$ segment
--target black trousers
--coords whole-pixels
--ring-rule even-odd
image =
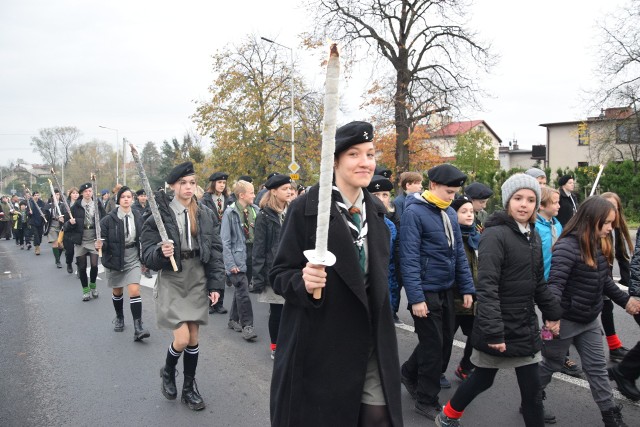
[[[73,263],[74,257],[74,244],[71,240],[67,238],[63,238],[63,245],[65,253],[65,258],[66,264],[70,265]]]
[[[613,312],[614,308],[614,304],[612,300],[605,298],[603,302],[603,308],[601,314],[601,320],[605,336],[610,336],[616,334]]]
[[[43,232],[44,232],[43,226],[36,226],[32,225],[31,227],[33,231],[34,242],[34,246],[40,246],[42,241]]]
[[[410,357],[402,366],[403,375],[417,383],[417,401],[422,404],[429,405],[437,403],[440,390],[440,374],[445,370],[451,355],[454,334],[455,316],[453,290],[424,293],[429,315],[425,318],[412,315],[419,342]]]
[[[21,245],[25,244],[24,239],[25,241],[24,236],[25,233],[23,228],[18,228],[20,229],[15,229],[13,230],[16,241],[16,244]]]
[[[640,378],[640,340],[632,349],[631,348],[624,358],[618,365],[619,372],[625,377],[634,381]],[[640,327],[640,315],[635,315],[634,318]]]
[[[460,328],[465,336],[467,337],[464,349],[463,356],[459,364],[464,370],[469,371],[474,369],[475,367],[470,359],[472,353],[473,347],[471,343],[471,337],[475,316],[471,315],[457,315],[455,318],[455,326],[454,333]],[[446,365],[445,368],[442,372],[444,373],[446,370]],[[447,359],[447,366],[449,361]]]

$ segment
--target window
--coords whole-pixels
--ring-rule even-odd
[[[636,123],[632,121],[630,121],[623,123],[616,125],[616,143],[621,144],[636,144],[640,143],[640,123]]]
[[[578,162],[578,167],[588,167],[589,165],[589,163],[587,162]]]
[[[578,126],[578,145],[581,146],[588,146],[590,141],[589,132],[589,131],[588,127],[586,123],[580,123]]]

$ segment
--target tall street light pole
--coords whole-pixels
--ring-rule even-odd
[[[291,115],[291,163],[289,166],[290,171],[295,174],[299,168],[295,161],[295,150],[294,141],[295,137],[294,122],[294,78],[293,74],[294,68],[294,61],[293,48],[283,45],[265,37],[261,37],[261,39],[267,42],[281,47],[289,50],[291,59],[290,71],[291,75],[290,80],[290,91],[291,105],[290,109]]]
[[[119,140],[118,129],[106,127],[106,126],[99,125],[98,127],[109,130],[115,131],[116,133],[116,143],[115,147],[116,155],[116,176],[115,178],[116,184],[119,182],[118,176],[119,178]],[[95,193],[96,189],[94,189]]]

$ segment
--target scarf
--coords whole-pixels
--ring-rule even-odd
[[[428,202],[434,205],[440,209],[446,236],[447,236],[449,247],[455,247],[455,242],[453,230],[451,222],[448,216],[445,211],[450,206],[452,201],[445,201],[441,199],[428,190],[426,190],[421,196]]]
[[[366,237],[368,230],[368,226],[366,216],[366,209],[364,201],[363,201],[361,214],[360,227],[357,226],[352,215],[347,208],[337,187],[334,184],[332,191],[332,198],[340,210],[346,217],[348,220],[348,225],[355,243],[359,251],[363,250],[364,238]]]
[[[460,228],[463,238],[467,237],[467,244],[474,250],[478,250],[479,244],[480,236],[474,223],[470,226],[460,225]]]
[[[441,199],[428,190],[426,190],[426,191],[422,193],[422,197],[427,201],[433,204],[442,210],[446,209],[451,205],[451,201],[445,201]]]

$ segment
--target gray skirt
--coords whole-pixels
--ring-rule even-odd
[[[80,245],[74,245],[74,256],[77,257],[83,256],[89,254],[98,254],[98,252],[95,248],[96,234],[96,229],[83,229],[82,244]]]
[[[61,227],[60,223],[56,220],[52,220],[47,236],[48,238],[48,243],[52,243],[57,241]]]
[[[124,270],[121,271],[109,269],[105,269],[106,275],[108,282],[108,287],[113,288],[122,288],[131,284],[139,284],[141,279],[141,270],[139,258],[139,252],[137,247],[125,249]]]
[[[209,303],[204,266],[198,257],[182,260],[182,271],[178,272],[163,270],[158,272],[154,288],[154,298],[156,311],[157,327],[164,329],[175,330],[183,323],[188,321],[203,325],[208,324],[208,309]]]

